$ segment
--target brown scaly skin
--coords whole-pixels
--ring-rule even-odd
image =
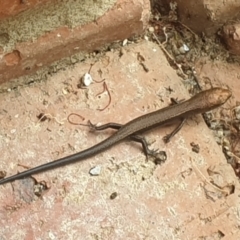
[[[134,119],[123,125],[112,123],[97,127],[92,126],[97,130],[105,129],[109,127],[119,129],[113,135],[101,142],[87,149],[80,152],[33,168],[1,180],[0,181],[0,185],[9,182],[42,172],[72,163],[84,160],[102,152],[128,137],[131,139],[142,143],[146,155],[147,154],[154,155],[154,152],[148,149],[146,142],[143,138],[137,135],[138,133],[143,132],[151,128],[171,123],[177,120],[182,120],[182,124],[186,118],[193,115],[203,113],[209,111],[222,105],[231,97],[231,93],[229,90],[220,88],[211,88],[213,89],[206,90],[199,93],[187,100],[177,104],[163,108],[153,112],[146,114]],[[172,137],[180,128],[180,127],[170,136]]]

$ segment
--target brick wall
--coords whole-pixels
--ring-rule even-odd
[[[90,52],[116,40],[122,40],[136,34],[142,33],[148,21],[150,12],[150,5],[148,0],[104,0],[100,1],[88,0],[70,0],[66,1],[60,0],[14,0],[8,1],[4,0],[0,0],[0,84],[17,77],[35,72],[40,69],[51,64],[56,61],[74,54]]]

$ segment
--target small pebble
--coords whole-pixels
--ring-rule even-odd
[[[10,131],[13,135],[16,131],[16,129],[11,129]]]
[[[110,196],[111,201],[112,200],[116,198],[117,196],[117,192],[113,192]]]
[[[93,81],[93,80],[91,76],[89,73],[86,73],[82,78],[82,82],[84,86],[89,86]]]
[[[144,39],[147,41],[149,41],[148,35],[147,37],[145,34]]]
[[[89,172],[91,176],[98,176],[101,172],[101,166],[98,165],[96,166],[92,168],[91,168]]]
[[[183,54],[184,54],[189,51],[189,49],[187,45],[185,44],[184,44],[179,48],[179,52]]]
[[[128,39],[126,39],[124,40],[123,41],[122,47],[123,46],[127,45],[128,41]]]
[[[149,27],[148,31],[149,29],[149,32],[153,33],[154,31],[154,27]]]

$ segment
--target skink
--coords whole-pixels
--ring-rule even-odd
[[[169,106],[136,118],[123,125],[112,123],[93,128],[100,130],[110,127],[118,130],[108,138],[97,144],[87,149],[75,154],[68,156],[59,159],[33,168],[9,177],[0,180],[0,185],[9,182],[52,169],[72,163],[84,160],[102,152],[128,137],[131,139],[142,143],[145,153],[154,155],[154,152],[148,149],[145,139],[139,136],[138,134],[151,128],[158,126],[162,126],[173,122],[176,120],[180,120],[183,122],[187,117],[209,111],[222,105],[231,97],[231,93],[229,90],[220,88],[211,88],[213,89],[206,90],[199,93],[187,100],[174,105]],[[174,134],[178,131],[177,129]]]

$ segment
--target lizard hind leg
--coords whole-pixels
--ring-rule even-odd
[[[149,149],[148,144],[145,138],[141,136],[137,135],[132,135],[130,136],[131,140],[138,142],[142,144],[143,150],[146,156],[149,157],[149,156],[154,158],[155,165],[156,164],[160,164],[166,161],[167,157],[166,153],[165,151],[153,150]]]

